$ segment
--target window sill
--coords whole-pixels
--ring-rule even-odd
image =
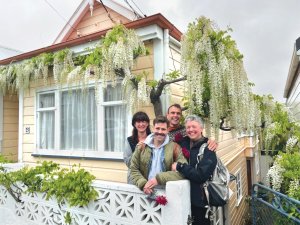
[[[123,158],[104,157],[99,157],[79,156],[72,156],[52,154],[42,154],[34,153],[30,155],[34,157],[52,158],[72,159],[92,160],[107,161],[114,161],[123,162]]]
[[[121,152],[112,152],[84,151],[80,151],[50,150],[43,150],[39,149],[41,150],[35,150],[37,151],[30,156],[37,157],[57,158],[72,159],[98,160],[113,161],[123,161],[123,153]]]

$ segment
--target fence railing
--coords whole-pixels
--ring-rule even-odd
[[[254,184],[252,190],[252,219],[253,225],[293,225],[300,224],[300,201],[291,198],[281,193],[277,192],[270,188],[260,184]]]

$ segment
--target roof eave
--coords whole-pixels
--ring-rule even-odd
[[[288,98],[290,94],[293,82],[297,74],[299,69],[300,55],[300,51],[297,47],[295,43],[294,47],[291,61],[285,87],[284,92],[283,98]]]
[[[101,31],[71,40],[46,47],[35,50],[11,57],[6,59],[0,60],[0,65],[5,65],[9,64],[13,62],[20,61],[26,59],[31,58],[40,54],[45,53],[57,51],[64,48],[68,48],[84,43],[94,41],[100,38],[106,34],[109,29]],[[162,15],[160,13],[151,16],[134,21],[124,24],[127,28],[131,29],[135,29],[155,24],[159,26],[164,29],[169,29],[169,34],[174,38],[179,41],[180,41],[182,33],[171,23]]]

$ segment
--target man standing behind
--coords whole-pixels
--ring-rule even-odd
[[[182,115],[182,109],[180,105],[178,104],[173,104],[168,108],[167,115],[167,119],[169,120],[170,124],[169,128],[168,129],[169,133],[170,141],[174,141],[176,135],[180,135],[182,137],[186,136],[186,134],[185,127],[180,124],[180,120]]]
[[[173,141],[177,143],[181,142],[182,139],[187,136],[185,126],[184,126],[180,124],[180,120],[182,115],[182,109],[180,105],[178,104],[174,104],[170,106],[169,107],[167,113],[167,118],[169,121],[170,125],[168,129],[169,133],[170,141]],[[218,146],[217,142],[214,140],[208,139],[208,142],[207,140],[209,150],[213,151],[217,151],[216,150]]]
[[[139,144],[134,152],[132,156],[130,169],[133,182],[136,186],[143,190],[145,194],[150,194],[153,192],[153,188],[158,185],[165,185],[167,181],[172,181],[184,179],[180,173],[171,170],[172,164],[174,162],[187,163],[187,162],[182,153],[179,145],[173,142],[169,142],[168,130],[169,122],[167,118],[163,116],[159,116],[153,120],[154,128],[153,133],[149,135],[146,139],[143,144]]]

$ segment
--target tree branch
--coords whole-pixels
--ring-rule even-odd
[[[20,199],[21,195],[20,193],[14,192],[11,188],[7,188],[7,190],[12,197],[13,197],[16,202],[21,203],[22,203],[22,200]]]
[[[165,86],[170,84],[185,80],[186,80],[186,77],[182,77],[180,78],[168,81],[161,79],[158,83],[157,87],[152,89],[150,93],[150,98],[152,105],[153,103],[155,114],[156,116],[161,115],[162,115],[162,107],[160,99],[160,97]]]
[[[156,98],[160,97],[165,86],[173,83],[179,82],[187,79],[185,78],[187,77],[183,77],[176,79],[168,81],[167,81],[163,79],[162,79],[159,81],[156,89],[151,89],[155,91],[151,92],[152,95],[153,93],[153,97]]]
[[[178,78],[173,80],[168,81],[164,80],[165,85],[166,85],[178,82],[186,80],[186,77],[180,77],[182,78]]]

